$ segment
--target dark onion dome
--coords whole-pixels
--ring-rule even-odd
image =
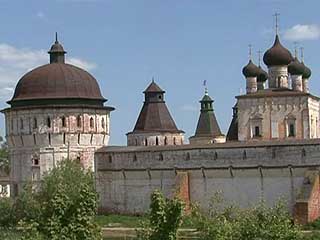
[[[260,82],[265,82],[268,78],[268,73],[261,68],[261,66],[257,67],[259,68],[259,73],[257,77],[257,81]]]
[[[310,69],[310,68],[307,67],[304,63],[305,62],[300,63],[304,66],[304,69],[302,77],[304,79],[309,79],[310,78],[312,73]]]
[[[21,106],[57,104],[73,104],[94,105],[103,106],[103,104],[106,100],[102,95],[97,81],[90,73],[78,67],[69,64],[65,64],[65,52],[62,46],[56,39],[49,52],[50,56],[50,64],[48,64],[38,67],[24,75],[19,81],[15,89],[14,96],[8,103],[13,106]]]
[[[289,50],[282,46],[281,42],[280,44],[279,36],[277,34],[275,40],[275,41],[272,47],[266,51],[263,57],[263,60],[265,64],[269,67],[270,66],[274,66],[289,65],[293,58]]]
[[[249,60],[248,64],[242,69],[242,71],[243,75],[247,78],[248,77],[257,77],[259,73],[260,70],[259,69],[252,61],[253,60]]]
[[[288,68],[288,72],[292,75],[303,75],[303,74],[305,70],[305,66],[301,63],[300,62],[296,56],[293,61],[289,64]]]

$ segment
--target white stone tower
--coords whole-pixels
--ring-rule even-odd
[[[60,160],[68,158],[78,161],[86,168],[94,168],[94,151],[103,146],[108,145],[109,135],[110,113],[115,108],[104,106],[106,99],[102,97],[99,86],[95,78],[84,70],[72,65],[65,63],[65,52],[57,37],[49,52],[50,58],[50,63],[39,67],[25,74],[19,81],[16,87],[13,98],[7,103],[11,106],[1,111],[5,114],[6,130],[6,136],[10,152],[11,168],[12,194],[15,195],[19,192],[26,181],[39,181],[44,173],[55,167]]]

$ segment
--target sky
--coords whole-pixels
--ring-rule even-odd
[[[16,83],[28,71],[49,61],[47,52],[54,40],[54,33],[58,32],[59,39],[67,52],[67,61],[88,70],[98,81],[104,97],[109,101],[105,104],[117,108],[111,114],[111,128],[110,145],[126,145],[126,133],[133,129],[143,103],[143,92],[153,77],[158,85],[166,91],[165,99],[168,107],[179,129],[184,130],[186,140],[194,134],[199,115],[199,101],[204,93],[203,81],[206,80],[209,94],[214,100],[215,113],[222,130],[226,135],[232,116],[232,107],[235,103],[235,96],[245,92],[245,79],[242,74],[242,68],[248,63],[248,45],[252,43],[254,63],[258,62],[257,51],[265,52],[273,43],[275,35],[273,13],[280,12],[279,20],[280,38],[283,45],[294,52],[294,41],[300,47],[304,47],[305,62],[311,69],[310,89],[313,94],[320,96],[319,68],[320,38],[320,2],[316,0],[226,0],[222,1],[206,0],[28,0],[28,4],[21,0],[0,0],[0,109],[7,107],[6,101],[11,100]],[[0,135],[5,135],[3,113],[0,117]]]

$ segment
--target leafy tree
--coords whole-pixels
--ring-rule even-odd
[[[151,240],[158,240],[160,239],[173,240],[177,239],[177,232],[182,222],[183,213],[184,209],[184,203],[177,198],[171,199],[166,199],[160,191],[155,191],[151,196],[150,213],[148,221],[142,223],[142,230],[138,231],[138,239]]]
[[[102,239],[101,231],[98,225],[93,221],[96,214],[98,197],[95,189],[93,173],[89,170],[84,170],[77,161],[63,160],[59,165],[44,176],[43,180],[38,186],[30,185],[26,185],[23,192],[15,199],[13,203],[3,204],[0,203],[0,214],[4,212],[3,220],[8,219],[23,230],[23,240],[49,239],[54,240],[62,239],[67,240],[80,240],[85,239],[98,240]],[[11,213],[15,213],[13,217]],[[0,216],[0,224],[2,218]]]
[[[3,140],[1,136],[0,143],[0,168],[6,172],[8,175],[10,170],[9,161],[9,153],[7,145]]]

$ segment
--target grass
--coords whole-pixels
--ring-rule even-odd
[[[103,227],[117,227],[132,228],[136,228],[140,226],[140,222],[143,221],[147,220],[147,216],[137,216],[119,215],[115,215],[111,214],[109,215],[97,215],[95,218],[96,223],[100,226]],[[186,216],[183,220],[183,223],[181,228],[195,228],[192,226],[192,222],[190,217]]]

